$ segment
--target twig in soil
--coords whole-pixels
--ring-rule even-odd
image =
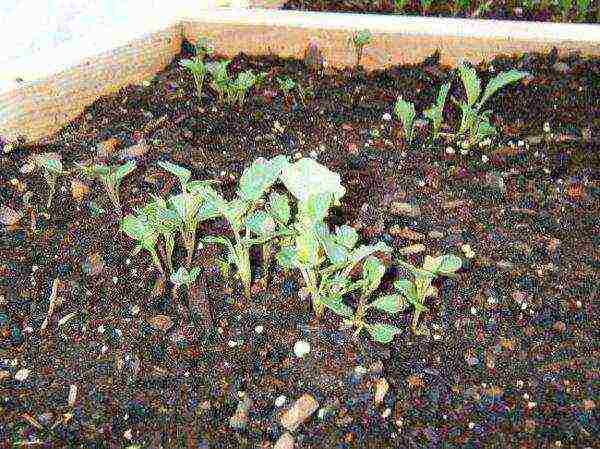
[[[41,326],[41,330],[44,330],[47,326],[52,315],[54,311],[55,305],[56,304],[58,288],[60,284],[59,278],[55,278],[52,285],[52,289],[49,301],[50,301],[47,316]]]

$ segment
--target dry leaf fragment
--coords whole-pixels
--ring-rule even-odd
[[[84,197],[88,194],[90,189],[88,185],[76,179],[71,179],[71,192],[73,199],[79,202],[83,200]]]
[[[68,406],[73,407],[75,403],[77,395],[78,390],[77,386],[72,384],[70,386],[68,398]]]
[[[19,211],[16,211],[9,207],[8,206],[0,205],[0,223],[6,226],[13,226],[17,224],[23,217],[23,213]]]

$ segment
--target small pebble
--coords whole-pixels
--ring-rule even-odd
[[[454,155],[455,153],[455,149],[453,147],[448,146],[445,150],[447,154]]]
[[[285,395],[281,395],[276,398],[274,403],[276,407],[280,408],[284,406],[287,400],[287,398]]]
[[[481,159],[483,163],[487,163],[489,160],[487,156],[486,155],[482,155]]]
[[[264,330],[264,326],[260,325],[259,325],[254,328],[256,329],[254,329],[257,334],[262,334]]]
[[[288,430],[294,432],[299,426],[299,425],[312,415],[319,408],[319,404],[313,396],[307,393],[294,402],[291,408],[282,415],[279,422]]]
[[[302,358],[310,352],[310,344],[304,340],[300,340],[295,343],[294,348],[294,353],[298,358]]]
[[[392,117],[391,118],[391,114],[387,113],[384,113],[382,117],[383,120],[386,121],[391,121]]]
[[[25,368],[22,369],[16,372],[15,376],[15,380],[20,381],[22,382],[28,378],[30,374],[30,370]]]

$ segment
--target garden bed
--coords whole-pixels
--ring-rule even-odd
[[[600,19],[600,6],[591,1],[575,2],[543,1],[529,2],[520,0],[506,1],[499,1],[479,0],[474,2],[470,1],[439,1],[401,0],[397,1],[389,0],[376,1],[356,0],[290,0],[282,2],[281,8],[286,10],[388,14],[395,14],[440,17],[447,17],[547,22],[559,22],[598,23]]]
[[[185,41],[181,54],[151,80],[99,99],[75,120],[40,145],[5,144],[0,158],[2,219],[18,223],[1,227],[0,380],[2,424],[0,439],[10,444],[38,439],[40,447],[257,447],[287,447],[284,411],[305,394],[318,403],[313,414],[290,432],[298,447],[463,447],[470,445],[509,447],[592,447],[597,427],[593,392],[598,380],[598,355],[595,347],[600,189],[598,99],[599,58],[558,57],[556,52],[503,57],[476,66],[483,86],[498,73],[510,69],[526,70],[529,76],[498,91],[486,104],[499,134],[485,144],[463,148],[458,140],[432,139],[428,122],[418,121],[411,146],[393,106],[400,94],[420,112],[435,102],[441,84],[451,80],[450,97],[466,98],[455,70],[440,64],[434,54],[423,62],[365,74],[362,69],[310,70],[302,60],[238,54],[228,68],[235,74],[247,69],[267,72],[263,87],[254,87],[241,108],[220,104],[209,86],[198,100],[192,77],[179,66],[179,59],[190,57],[191,46]],[[455,254],[463,260],[457,278],[436,278],[436,297],[428,299],[420,336],[411,330],[412,309],[389,317],[374,311],[374,317],[401,329],[390,345],[376,343],[364,332],[358,342],[330,309],[317,321],[309,301],[298,297],[304,282],[296,271],[262,266],[259,251],[253,252],[251,298],[245,298],[237,278],[222,269],[223,248],[211,244],[196,248],[192,265],[203,268],[197,292],[210,306],[203,319],[186,318],[187,294],[182,288],[183,307],[175,307],[170,283],[162,295],[152,295],[157,273],[148,254],[130,255],[136,243],[120,231],[120,218],[100,184],[72,176],[59,176],[51,208],[44,211],[49,191],[40,171],[31,171],[30,155],[59,152],[65,169],[92,159],[118,163],[134,159],[138,167],[124,179],[120,192],[124,215],[149,202],[152,193],[166,196],[179,192],[178,180],[155,164],[163,159],[189,168],[193,179],[215,179],[225,198],[234,196],[242,171],[259,157],[310,157],[339,174],[347,192],[327,220],[330,225],[350,224],[359,230],[360,243],[384,242],[394,249],[378,293],[392,293],[394,280],[408,275],[397,259],[420,265],[425,255]],[[441,131],[448,135],[458,128],[461,109],[448,101]],[[295,88],[284,97],[275,78],[288,76],[315,94],[301,98]],[[230,233],[220,219],[200,223],[198,236]],[[309,353],[297,358],[293,349],[298,340],[310,343]],[[185,253],[178,243],[174,259],[184,261]]]

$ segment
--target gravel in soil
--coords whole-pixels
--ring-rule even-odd
[[[0,227],[0,437],[3,447],[37,441],[40,447],[217,447],[246,448],[296,445],[305,448],[464,447],[592,447],[597,432],[598,350],[597,340],[599,247],[599,60],[572,55],[559,59],[555,52],[500,57],[476,68],[484,84],[499,71],[515,68],[531,71],[533,78],[503,89],[487,103],[500,134],[490,146],[448,153],[446,143],[427,144],[423,127],[410,148],[403,143],[401,123],[393,116],[393,103],[400,93],[420,110],[434,102],[440,85],[455,75],[432,56],[427,62],[368,73],[356,68],[314,74],[299,60],[240,54],[234,57],[230,70],[267,70],[266,84],[250,95],[242,110],[217,104],[214,93],[207,87],[199,104],[191,77],[178,66],[178,59],[190,56],[187,43],[178,58],[151,80],[98,100],[56,135],[35,146],[18,145],[0,154],[0,204],[23,214],[15,225]],[[413,336],[408,311],[395,321],[404,331],[387,347],[365,339],[355,344],[332,314],[317,324],[307,304],[298,300],[299,276],[271,267],[271,283],[256,283],[251,301],[244,299],[237,281],[222,276],[215,261],[222,251],[210,245],[196,252],[194,262],[204,268],[202,288],[211,306],[213,327],[194,318],[190,325],[173,305],[169,287],[158,299],[150,296],[157,275],[146,255],[131,256],[134,243],[118,231],[118,218],[100,184],[60,177],[51,211],[43,213],[48,188],[40,174],[21,171],[30,155],[44,151],[60,151],[65,166],[94,157],[99,148],[109,160],[136,158],[139,168],[123,182],[120,192],[124,213],[147,202],[151,193],[168,194],[178,182],[154,166],[159,158],[189,166],[195,179],[220,178],[226,195],[233,194],[241,170],[258,156],[309,154],[341,175],[348,192],[331,216],[331,224],[356,224],[364,241],[385,240],[398,251],[415,244],[405,257],[415,264],[426,254],[455,253],[465,261],[457,279],[437,279],[437,293],[424,317],[429,335]],[[287,75],[314,90],[315,96],[306,102],[284,100],[273,77]],[[444,120],[452,130],[459,124],[459,111],[448,103]],[[381,289],[387,292],[402,270],[391,266]],[[202,223],[199,234],[223,231],[223,222]],[[309,342],[310,351],[300,359],[293,352],[297,341]],[[455,78],[450,94],[463,98],[462,85]],[[301,422],[290,423],[289,408],[298,407]],[[55,305],[46,328],[41,330],[53,296]],[[252,275],[256,281],[265,269],[259,266]],[[544,122],[551,123],[552,133],[543,133]],[[185,258],[178,247],[176,261]]]
[[[369,1],[365,0],[288,0],[281,9],[288,10],[359,13],[370,13],[394,15],[467,18],[505,20],[571,23],[597,23],[600,19],[600,5],[596,5],[592,1],[585,13],[580,13],[573,3],[566,14],[556,2],[545,2],[545,5],[540,2],[534,2],[531,8],[524,7],[525,2],[520,0],[496,0],[492,1],[486,0],[468,1],[466,7],[459,6],[460,2],[444,1],[422,2],[418,0],[409,0],[401,10],[394,0]],[[422,3],[431,3],[425,7]]]

